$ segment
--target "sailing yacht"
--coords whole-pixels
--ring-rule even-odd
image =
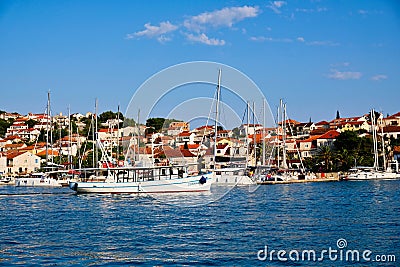
[[[287,125],[289,121],[286,111],[286,107],[281,98],[278,113],[278,121],[281,121],[282,125],[282,140],[277,148],[278,158],[278,168],[272,168],[269,166],[260,166],[256,171],[257,180],[259,184],[267,184],[271,182],[288,182],[298,180],[309,180],[317,178],[313,173],[307,173],[303,164],[301,156],[296,146],[297,153],[300,159],[301,168],[297,169],[289,168],[287,161],[286,141]],[[282,159],[280,162],[280,150],[280,146],[282,150]],[[275,141],[278,143],[278,140]]]
[[[349,174],[342,179],[345,180],[378,180],[399,179],[400,175],[396,172],[389,168],[385,169],[386,162],[384,152],[383,154],[383,170],[379,169],[378,157],[379,159],[378,150],[377,129],[375,112],[373,108],[370,113],[371,119],[372,135],[373,139],[374,157],[374,166],[369,168],[355,168],[351,169]],[[384,151],[384,147],[383,132],[382,133],[382,146]],[[382,119],[382,113],[379,118]]]
[[[246,167],[217,168],[216,162],[217,154],[217,140],[218,132],[219,110],[219,106],[221,90],[221,69],[219,69],[218,76],[218,80],[216,96],[215,116],[214,135],[214,155],[213,153],[214,161],[214,167],[212,171],[213,177],[213,185],[220,186],[241,186],[252,185],[256,182],[249,176],[249,172],[247,166],[247,157],[246,160]]]
[[[67,182],[63,181],[59,179],[57,174],[51,172],[43,172],[33,173],[28,176],[15,177],[15,187],[22,187],[27,186],[32,187],[61,187],[67,185]],[[47,95],[47,101],[46,114],[47,118],[46,125],[46,166],[45,168],[53,170],[55,166],[60,167],[64,166],[59,166],[53,163],[54,162],[49,162],[49,131],[51,134],[52,128],[51,124],[52,122],[50,107],[50,90]],[[53,149],[50,150],[53,152]]]

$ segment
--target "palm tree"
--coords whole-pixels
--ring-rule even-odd
[[[341,170],[347,170],[352,166],[354,159],[354,158],[351,154],[346,148],[342,148],[342,149],[336,152],[335,155],[335,161],[336,161],[338,165],[337,168]]]
[[[330,146],[320,146],[317,151],[317,154],[318,158],[324,162],[325,170],[326,171],[330,171],[331,169],[331,162],[333,158],[333,152]]]

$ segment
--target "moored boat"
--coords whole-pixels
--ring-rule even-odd
[[[70,188],[78,193],[109,193],[113,194],[120,193],[145,193],[149,194],[156,193],[202,192],[209,191],[212,180],[212,173],[200,173],[196,175],[188,176],[186,170],[186,166],[155,166],[153,167],[133,167],[111,168],[95,168],[78,170],[81,172],[80,181],[68,183]]]
[[[28,176],[16,177],[15,180],[15,186],[20,187],[61,187],[62,185],[58,179],[53,178],[48,175],[48,173],[44,173],[40,172],[41,173],[34,173]]]
[[[213,171],[213,185],[235,186],[242,186],[251,185],[255,184],[255,181],[250,177],[247,169],[245,168],[220,168],[222,169],[217,169]]]
[[[343,177],[343,180],[357,180],[361,181],[366,180],[383,180],[394,179],[398,179],[400,178],[400,174],[396,173],[397,172],[381,171],[370,168],[356,168],[350,170],[349,174],[348,174]]]

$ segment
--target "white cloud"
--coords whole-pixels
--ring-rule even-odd
[[[311,41],[306,43],[307,45],[318,46],[338,46],[339,44],[340,43],[336,43],[331,41]]]
[[[382,15],[383,13],[383,11],[379,10],[365,10],[361,9],[357,11],[358,14],[363,15]]]
[[[252,41],[263,42],[267,41],[268,42],[281,42],[286,43],[293,42],[293,40],[289,38],[275,38],[262,36],[259,36],[255,37],[250,37],[251,42]]]
[[[166,40],[167,37],[160,37],[163,35],[170,32],[174,31],[179,28],[178,27],[178,26],[172,24],[168,21],[164,22],[160,22],[159,26],[154,26],[149,23],[144,24],[145,30],[136,32],[131,34],[127,34],[126,37],[128,39],[132,39],[142,37],[154,38],[155,37],[160,40]]]
[[[280,14],[281,13],[280,9],[285,5],[288,4],[284,1],[274,1],[270,2],[270,5],[266,6],[275,12],[276,14]]]
[[[371,76],[371,80],[376,81],[384,80],[388,78],[388,77],[387,75],[379,74],[380,75],[376,75],[372,77]]]
[[[198,15],[185,20],[183,24],[187,29],[198,32],[205,29],[205,27],[209,25],[215,27],[231,27],[235,23],[243,20],[246,18],[256,17],[259,13],[259,7],[244,6],[242,7],[228,7],[218,10],[211,12],[205,12]]]
[[[221,46],[225,45],[225,42],[226,41],[213,38],[209,38],[206,34],[203,33],[201,34],[196,35],[192,34],[187,34],[187,39],[194,42],[199,42],[207,45],[216,46]]]
[[[165,43],[172,40],[171,39],[171,38],[164,35],[159,35],[161,36],[157,37],[157,40],[161,43]]]
[[[356,79],[360,79],[362,75],[362,73],[360,72],[352,72],[350,71],[342,72],[335,69],[332,69],[330,74],[326,75],[328,76],[328,78],[339,80],[345,80]]]
[[[315,9],[298,8],[295,9],[296,12],[311,13],[313,13],[318,12],[316,13],[327,11],[328,9],[324,7],[319,7]]]
[[[305,39],[302,37],[297,37],[296,40],[300,42],[305,42]]]
[[[346,67],[350,66],[350,62],[342,62],[338,63],[330,64],[331,67],[344,67],[342,66]]]
[[[263,36],[258,36],[256,37],[254,36],[249,38],[251,39],[249,40],[253,41],[257,41],[261,42],[266,41],[267,38]]]

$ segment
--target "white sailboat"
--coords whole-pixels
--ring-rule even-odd
[[[216,104],[215,108],[216,110],[215,114],[214,139],[214,167],[212,171],[213,177],[213,185],[228,186],[239,186],[252,185],[256,183],[249,177],[248,174],[247,166],[243,167],[225,168],[221,168],[217,169],[216,159],[217,157],[217,140],[218,132],[219,110],[219,105],[221,89],[221,69],[219,69],[218,78],[217,92],[216,97]],[[247,157],[246,159],[246,166],[247,164]]]
[[[284,182],[288,182],[298,180],[309,180],[317,178],[313,173],[307,173],[303,164],[302,158],[296,146],[296,149],[300,160],[301,168],[297,169],[289,168],[287,161],[286,141],[287,127],[287,122],[289,122],[286,111],[286,107],[281,98],[278,112],[278,121],[281,121],[282,125],[282,141],[280,146],[282,147],[282,160],[280,165],[280,151],[279,147],[277,148],[278,158],[278,168],[274,170],[270,166],[266,166],[257,170],[258,172],[257,176],[260,184],[264,183],[281,181]]]
[[[53,175],[51,171],[49,172],[45,172],[33,173],[29,176],[15,177],[15,186],[18,187],[28,186],[31,187],[61,187],[68,184],[59,179],[58,180],[58,175],[53,173]],[[47,95],[47,102],[46,113],[47,117],[46,126],[46,168],[52,170],[55,166],[62,167],[57,165],[52,162],[49,162],[49,157],[48,150],[51,139],[49,143],[49,133],[52,133],[52,125],[51,127],[52,120],[50,108],[50,90]],[[51,138],[52,140],[52,134]]]
[[[378,157],[379,159],[378,150],[377,130],[375,112],[372,108],[370,115],[371,116],[372,138],[373,136],[374,159],[374,166],[371,168],[355,168],[351,169],[349,174],[343,178],[346,180],[379,180],[398,179],[400,178],[400,174],[399,174],[391,169],[386,169],[386,160],[383,152],[383,169],[379,171],[379,164]],[[382,147],[384,152],[384,147],[383,132],[382,133]],[[382,113],[380,117],[382,119]]]

